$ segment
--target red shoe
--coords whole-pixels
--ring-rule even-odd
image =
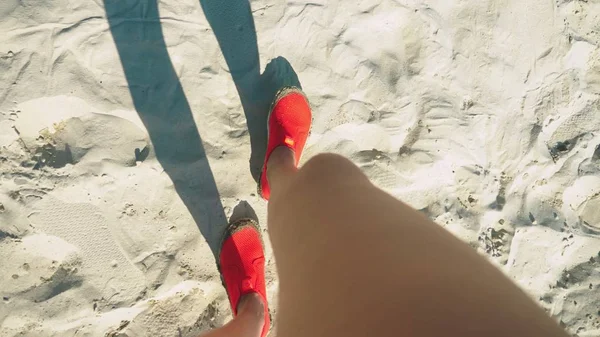
[[[219,254],[219,269],[223,283],[226,288],[232,310],[234,316],[237,316],[237,312],[239,302],[242,296],[251,293],[257,293],[263,301],[265,322],[261,335],[263,337],[267,334],[270,328],[270,318],[266,294],[265,275],[265,262],[263,244],[259,228],[256,222],[250,219],[242,219],[231,224],[227,230],[221,246],[221,250]]]
[[[258,186],[258,192],[265,200],[269,200],[270,194],[270,189],[266,173],[268,160],[274,149],[280,146],[286,146],[294,151],[295,157],[295,164],[297,167],[309,133],[312,120],[312,115],[309,103],[302,90],[296,87],[285,87],[278,92],[275,97],[272,104],[268,119],[268,142],[266,154]]]

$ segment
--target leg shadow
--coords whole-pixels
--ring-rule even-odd
[[[297,75],[288,61],[282,57],[275,58],[266,67],[264,73],[260,75],[260,66],[256,32],[250,4],[248,0],[200,0],[201,7],[216,37],[229,69],[239,95],[247,122],[251,143],[250,171],[255,180],[258,181],[264,160],[267,142],[267,121],[270,104],[276,93],[281,88],[287,86],[301,86]]]
[[[118,0],[103,0],[111,32],[116,45],[135,108],[149,133],[157,159],[173,182],[176,191],[186,206],[214,254],[217,255],[221,238],[227,223],[216,184],[200,136],[193,118],[190,106],[169,57],[160,22],[157,0],[143,0],[134,2]]]

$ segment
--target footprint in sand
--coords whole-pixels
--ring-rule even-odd
[[[540,138],[545,142],[552,157],[555,161],[567,154],[577,145],[578,141],[588,134],[591,134],[600,129],[600,119],[597,118],[598,100],[597,96],[581,94],[569,107],[562,109],[556,118],[550,118],[544,127],[541,133]]]
[[[600,179],[596,176],[584,176],[575,181],[572,185],[565,190],[563,197],[564,204],[563,210],[569,223],[578,225],[576,228],[586,235],[600,235]]]
[[[70,289],[80,287],[82,279],[78,272],[81,262],[77,248],[57,237],[43,234],[35,234],[26,236],[19,240],[9,240],[0,246],[0,256],[3,261],[3,272],[0,276],[0,282],[3,286],[0,290],[1,296],[8,301],[16,296],[35,302],[41,302],[46,301]]]
[[[29,216],[29,220],[35,229],[60,238],[77,248],[80,253],[82,261],[79,273],[85,282],[99,292],[99,297],[104,299],[106,305],[130,304],[145,290],[144,274],[132,264],[121,249],[111,231],[112,224],[102,214],[100,210],[90,204],[76,203],[67,203],[48,197],[36,205],[37,210]]]

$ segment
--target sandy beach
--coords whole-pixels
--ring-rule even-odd
[[[0,6],[0,275],[0,336],[63,337],[101,336],[118,337],[151,336],[195,337],[232,319],[228,300],[213,258],[230,217],[251,216],[259,220],[266,243],[268,296],[273,317],[277,317],[277,275],[267,233],[266,202],[257,195],[256,182],[264,158],[266,114],[275,86],[300,82],[313,108],[314,122],[302,162],[321,152],[339,153],[355,162],[376,185],[422,212],[492,261],[574,336],[600,337],[600,1],[436,0],[285,1],[237,0],[223,2],[208,0],[59,0],[53,1],[3,0]],[[276,319],[270,336],[277,336]]]

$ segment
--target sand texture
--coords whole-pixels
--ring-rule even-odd
[[[415,207],[483,254],[510,276],[574,336],[600,337],[600,2],[596,0],[404,0],[314,1],[113,0],[1,0],[0,9],[0,336],[38,336],[193,337],[230,319],[229,305],[213,257],[231,213],[255,214],[266,234],[266,203],[256,195],[256,178],[263,160],[268,102],[277,86],[301,83],[314,109],[314,125],[302,162],[321,152],[334,152],[350,158],[380,187]],[[267,282],[272,314],[276,316],[278,283],[271,249],[266,236]]]

